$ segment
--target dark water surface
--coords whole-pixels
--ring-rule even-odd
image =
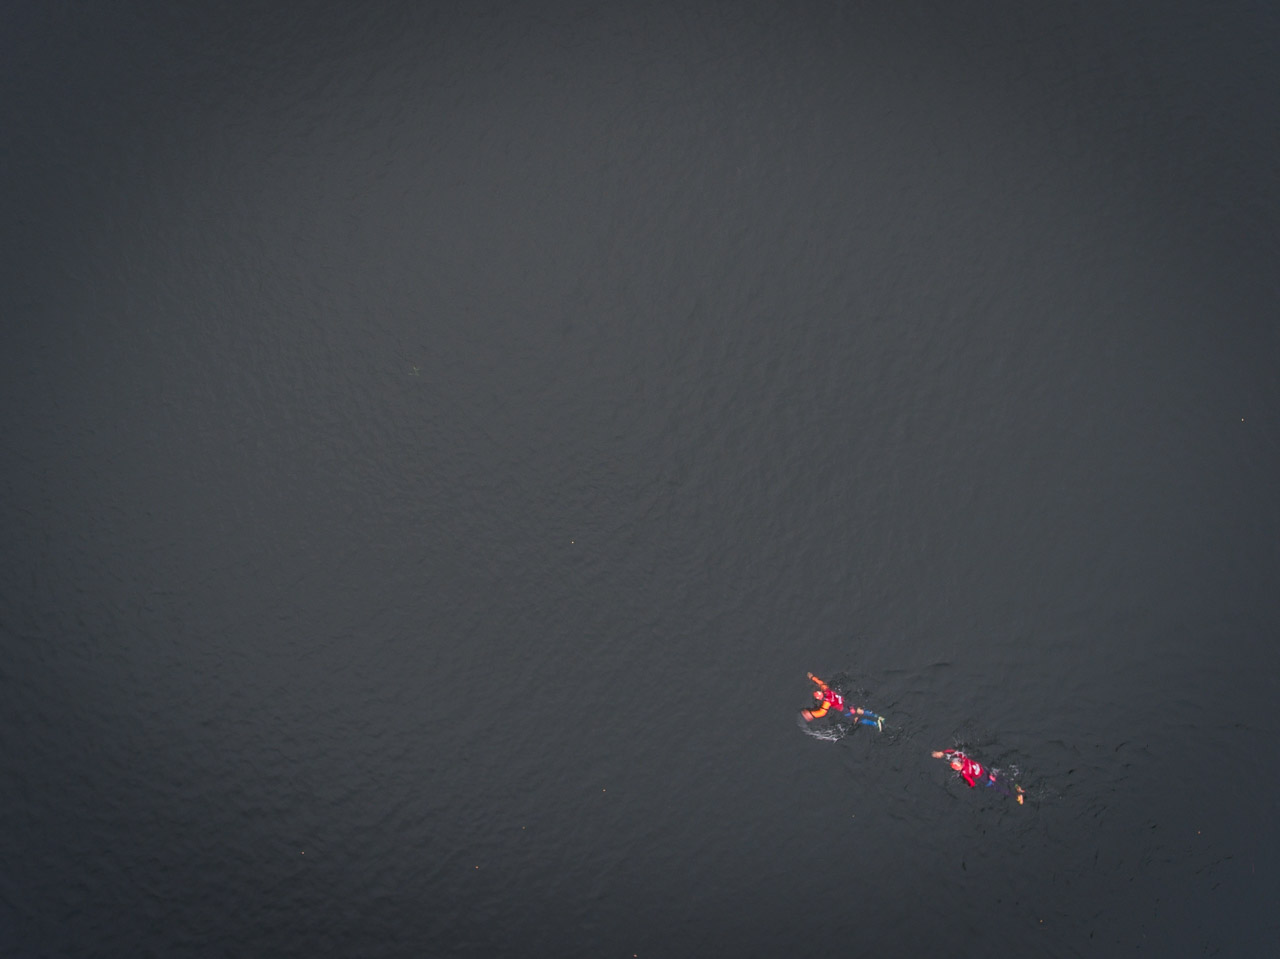
[[[791,956],[827,950],[873,955],[1275,955],[1280,939],[1276,638],[1280,621],[1280,162],[1280,17],[1264,3],[984,5],[978,14],[949,3],[298,5],[25,2],[8,5],[0,38],[3,301],[0,508],[0,955],[28,957]],[[849,674],[857,696],[892,722],[829,744],[796,729],[808,671]],[[1017,764],[1032,798],[1022,809],[962,786],[928,752],[961,741],[997,765]]]

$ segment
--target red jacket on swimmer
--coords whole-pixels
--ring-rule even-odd
[[[802,711],[802,716],[808,721],[825,716],[830,709],[834,708],[839,712],[845,712],[845,706],[843,697],[832,689],[823,681],[812,673],[808,673],[808,678],[820,687],[812,692],[814,699],[819,701],[813,710],[806,709]]]
[[[939,753],[934,753],[934,758],[945,758],[949,760],[951,767],[961,775],[971,789],[975,786],[977,780],[983,778],[987,773],[983,766],[959,750],[946,750]]]

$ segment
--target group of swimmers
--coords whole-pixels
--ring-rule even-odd
[[[879,732],[883,730],[884,717],[861,707],[847,703],[844,697],[821,679],[810,672],[807,677],[818,687],[811,694],[817,702],[814,708],[802,710],[800,715],[808,723],[830,715],[832,719],[843,719],[855,724],[875,726]],[[931,752],[933,758],[947,760],[952,769],[959,773],[970,788],[975,788],[980,781],[987,787],[995,789],[1004,796],[1013,798],[1021,805],[1024,801],[1024,792],[1021,786],[1015,783],[1010,783],[1000,771],[980,763],[959,749],[947,749]]]

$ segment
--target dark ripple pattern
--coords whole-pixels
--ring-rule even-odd
[[[1277,348],[1277,16],[1257,4],[995,5],[683,4],[87,4],[15,3],[0,39],[5,322],[0,352],[0,954],[25,957],[782,956],[826,946],[871,955],[1046,955],[1273,955],[1278,940],[1275,721],[1280,534]],[[795,729],[808,671],[847,674],[890,727],[824,743]],[[928,751],[958,742],[1021,773],[1031,799],[1023,809],[964,788]]]

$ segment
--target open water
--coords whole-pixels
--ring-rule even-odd
[[[1280,943],[1276,755],[1280,608],[1280,232],[1280,18],[1265,3],[1222,3],[192,4],[10,3],[0,36],[3,327],[0,366],[0,955],[20,957],[772,957],[832,951],[865,955],[1274,956]],[[826,742],[796,728],[808,672],[845,675],[854,700],[889,716],[889,726]],[[928,752],[957,744],[1022,777],[1025,807],[966,787]]]

